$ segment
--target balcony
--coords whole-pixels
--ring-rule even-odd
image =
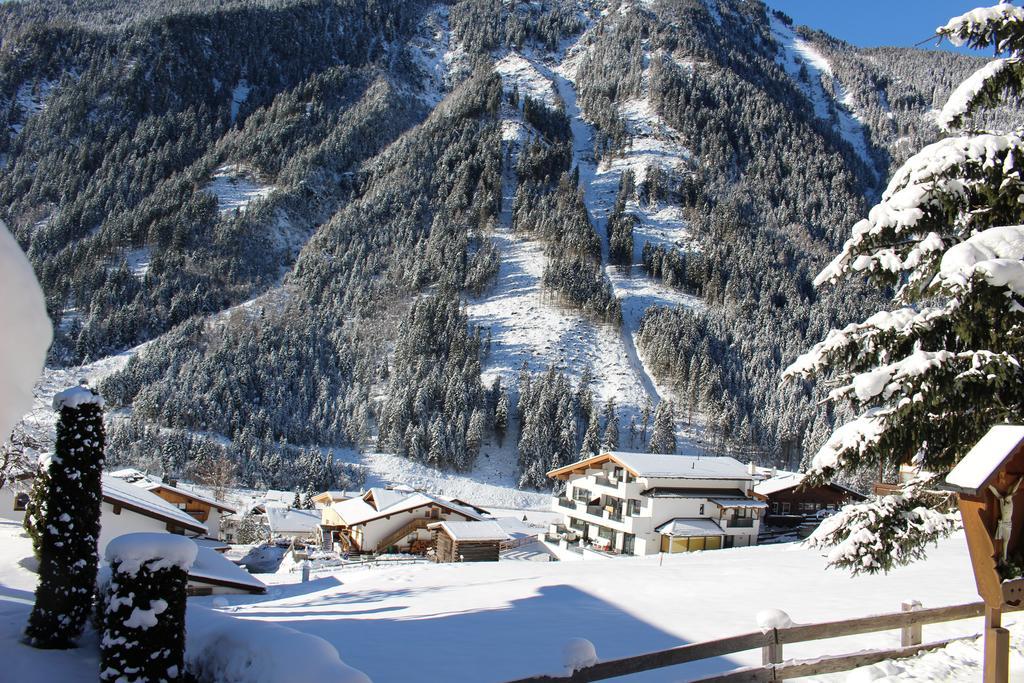
[[[612,488],[617,488],[617,482],[613,482],[610,478],[603,476],[597,475],[594,479],[594,483],[597,485]]]
[[[602,517],[603,509],[600,505],[587,505],[586,510],[587,514],[593,515],[597,517]]]
[[[749,517],[745,517],[741,518],[731,518],[725,520],[727,528],[752,528],[754,525],[754,519]]]
[[[608,516],[608,520],[616,522],[623,522],[623,516],[621,512],[609,511]]]
[[[574,501],[568,498],[562,497],[558,497],[558,506],[572,510],[576,510],[576,505]]]

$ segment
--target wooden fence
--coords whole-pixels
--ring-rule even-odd
[[[983,616],[985,603],[978,602],[937,608],[921,609],[915,604],[903,604],[904,611],[838,621],[795,625],[785,628],[774,628],[764,633],[757,631],[598,663],[578,670],[571,675],[559,676],[541,675],[509,682],[514,683],[539,683],[543,682],[580,683],[602,680],[757,649],[762,649],[762,665],[742,668],[698,679],[691,679],[690,683],[765,683],[807,676],[841,672],[891,659],[907,658],[928,650],[938,649],[961,637],[922,644],[921,626]],[[783,645],[897,629],[901,630],[901,647],[892,649],[861,651],[852,654],[832,655],[806,660],[783,661]]]

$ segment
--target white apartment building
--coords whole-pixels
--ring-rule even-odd
[[[549,472],[547,476],[567,482],[565,493],[553,499],[553,509],[563,515],[563,521],[551,529],[563,546],[573,545],[624,554],[647,555],[663,552],[681,552],[755,545],[766,503],[752,498],[753,478],[745,465],[730,457],[704,457],[638,453],[607,452]]]

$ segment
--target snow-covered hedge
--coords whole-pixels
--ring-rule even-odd
[[[308,683],[312,681],[330,681],[334,683],[372,683],[366,675],[346,665],[334,647],[324,639],[268,622],[238,619],[215,611],[191,605],[187,617],[188,641],[186,651],[186,669],[202,683]]]
[[[106,548],[106,558],[111,567],[101,612],[102,636],[100,644],[100,681],[139,681],[170,683],[181,679],[184,669],[186,594],[189,569],[196,558],[198,548],[190,538],[165,533],[134,533],[117,537]]]

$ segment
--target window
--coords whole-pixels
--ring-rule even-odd
[[[705,513],[705,504],[700,504],[698,514],[700,515],[704,515]]]
[[[789,514],[791,510],[791,504],[788,502],[783,502],[781,503],[782,509],[782,514]]]
[[[779,505],[777,501],[773,501],[771,504],[771,510],[773,514],[777,514],[779,510]]]
[[[629,499],[627,502],[627,514],[630,516],[640,516],[640,508],[641,504],[640,500],[634,499]]]
[[[25,511],[29,501],[29,495],[23,492],[17,494],[15,498],[14,505],[14,511]]]
[[[589,490],[581,488],[575,488],[573,491],[573,499],[579,502],[586,503],[591,500],[591,493]]]

